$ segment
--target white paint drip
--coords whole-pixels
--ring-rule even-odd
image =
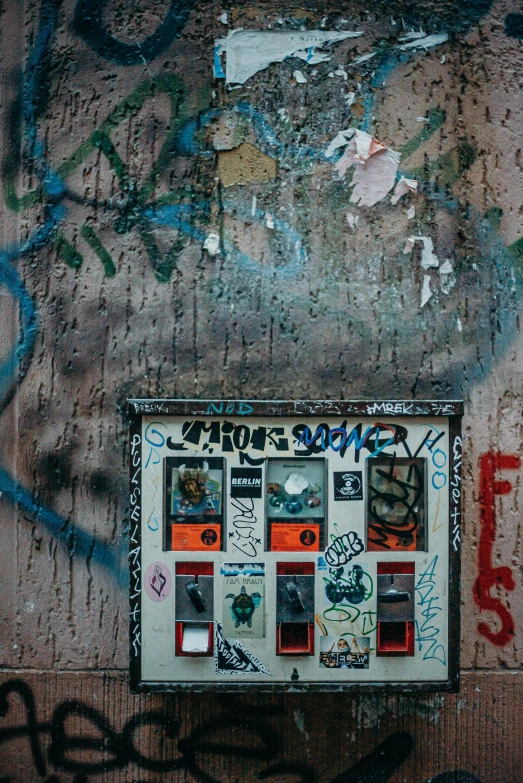
[[[303,711],[297,708],[293,712],[295,724],[302,735],[304,736],[307,741],[309,741],[310,737],[308,733],[305,729],[305,719]]]
[[[252,200],[251,215],[253,218],[256,214],[256,211],[257,199],[256,195],[253,195]]]

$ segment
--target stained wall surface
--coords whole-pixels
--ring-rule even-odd
[[[523,261],[522,56],[523,14],[515,0],[318,2],[203,3],[199,0],[4,0],[0,8],[0,116],[2,139],[0,374],[2,417],[0,592],[0,777],[1,781],[252,781],[267,778],[308,782],[410,781],[522,783],[523,759],[519,734],[523,680],[523,579],[520,511],[522,338],[520,328]],[[128,635],[127,397],[237,398],[464,398],[462,692],[455,696],[287,696],[275,697],[129,696],[126,678]],[[215,41],[235,29],[363,33],[310,52],[270,64],[238,85],[225,85]],[[385,169],[368,158],[343,165],[348,136],[331,142],[348,128],[373,136],[389,149]],[[394,175],[418,182],[395,200]]]

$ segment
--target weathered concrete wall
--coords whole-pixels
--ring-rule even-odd
[[[316,3],[301,2],[246,4],[118,0],[6,0],[1,9],[0,46],[3,198],[0,219],[2,462],[0,473],[2,540],[0,558],[2,679],[26,683],[0,703],[1,774],[9,781],[57,780],[253,780],[271,777],[327,783],[371,753],[370,759],[339,781],[491,780],[521,783],[523,759],[518,736],[523,655],[523,577],[520,530],[522,337],[520,333],[523,215],[521,7],[513,1]],[[127,502],[125,398],[150,395],[254,398],[465,397],[465,448],[462,665],[467,670],[463,695],[428,699],[284,698],[266,701],[128,697],[123,673],[127,664],[126,529]],[[332,45],[330,61],[310,65],[294,58],[272,65],[231,91],[213,77],[213,40],[235,28],[361,30],[364,35]],[[370,207],[351,203],[351,170],[340,178],[325,149],[339,131],[349,127],[365,130],[402,155],[398,170],[419,182],[419,191],[392,204],[389,194]],[[448,33],[449,40],[423,50],[401,50],[399,38],[421,27],[428,34]],[[430,237],[440,266],[424,266],[421,243],[404,253],[409,236]],[[355,58],[375,52],[373,57],[354,66]],[[37,720],[31,735],[20,727]],[[163,730],[159,716],[173,715]]]

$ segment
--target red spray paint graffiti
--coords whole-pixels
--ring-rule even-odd
[[[521,460],[519,456],[502,454],[495,452],[487,452],[480,457],[480,511],[481,529],[478,560],[479,575],[474,585],[474,599],[482,611],[489,610],[497,614],[501,622],[501,629],[495,633],[484,621],[478,624],[477,631],[495,645],[503,647],[514,637],[514,623],[511,613],[499,598],[494,598],[490,592],[493,586],[503,587],[508,591],[514,591],[515,585],[512,570],[508,566],[494,567],[492,563],[492,553],[496,532],[496,520],[495,495],[508,495],[513,488],[509,480],[496,480],[496,472],[504,470],[515,470],[521,467]]]

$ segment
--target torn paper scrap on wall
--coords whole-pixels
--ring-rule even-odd
[[[350,197],[350,202],[366,206],[372,206],[385,197],[393,188],[400,159],[400,153],[391,149],[369,134],[363,131],[355,130],[348,141],[345,152],[335,165],[335,169],[341,177],[345,175],[350,166],[355,166],[352,180],[353,190]],[[336,146],[332,151],[342,144],[341,134],[338,134],[328,147],[327,152],[335,142]],[[347,139],[347,131],[343,132]]]
[[[430,275],[424,275],[423,280],[421,295],[421,301],[420,306],[423,307],[429,301],[433,294],[433,293],[430,287],[430,282],[431,280]]]
[[[346,212],[346,219],[351,230],[353,230],[356,228],[359,221],[359,216],[355,215],[352,213],[348,212],[347,214]]]
[[[294,78],[297,83],[302,84],[307,82],[307,80],[303,73],[299,70],[295,70],[293,73]]]
[[[374,52],[367,53],[360,56],[353,60],[349,65],[353,65],[351,66],[362,64],[374,58],[377,53],[376,51],[372,51]]]
[[[408,179],[403,176],[399,180],[396,185],[390,202],[394,205],[397,204],[400,198],[408,193],[416,193],[418,188],[418,181],[413,179]]]
[[[206,238],[203,244],[204,249],[212,256],[218,255],[220,252],[220,236],[216,233],[210,233]]]
[[[422,37],[418,37],[411,41],[400,46],[400,50],[405,50],[428,49],[446,42],[448,39],[448,33],[442,33],[440,34],[433,34]]]
[[[449,259],[446,259],[439,268],[440,280],[440,287],[442,292],[447,295],[449,294],[456,283],[456,279],[453,267]]]
[[[350,128],[345,130],[340,131],[329,144],[325,152],[325,157],[329,158],[333,155],[336,150],[343,146],[347,145],[350,140],[355,133],[355,129]]]
[[[360,36],[362,32],[347,31],[343,32],[314,30],[306,31],[269,31],[247,30],[238,29],[228,33],[225,43],[226,65],[226,83],[231,84],[242,84],[252,76],[272,63],[282,61],[291,55],[298,56],[310,64],[314,62],[315,53],[313,49],[332,43]],[[321,60],[328,59],[328,55],[321,53]]]
[[[435,268],[439,266],[439,261],[437,257],[434,253],[433,241],[430,237],[418,236],[410,236],[408,238],[403,251],[406,254],[412,251],[416,242],[422,242],[423,245],[420,264],[423,269]]]

